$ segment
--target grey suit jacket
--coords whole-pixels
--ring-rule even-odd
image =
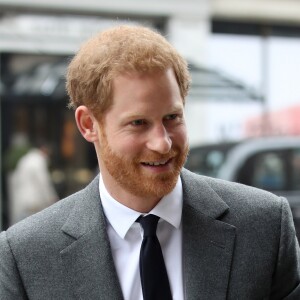
[[[300,282],[299,249],[291,214],[287,201],[266,192],[237,184],[200,176],[183,170],[181,175],[183,184],[184,200],[182,221],[183,225],[183,241],[184,279],[186,299],[210,299],[214,300],[225,299],[300,299]],[[80,299],[88,299],[115,300],[122,299],[122,294],[114,265],[107,234],[105,220],[100,201],[98,186],[99,178],[97,178],[83,190],[59,202],[47,209],[19,223],[0,234],[0,300],[30,299],[35,300],[53,299],[57,300]]]

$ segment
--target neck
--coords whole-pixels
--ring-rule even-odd
[[[123,205],[138,212],[143,213],[148,213],[158,204],[162,197],[157,197],[148,195],[138,196],[125,189],[118,184],[115,180],[110,180],[112,179],[110,175],[103,172],[101,172],[102,179],[106,189],[111,196],[117,201]]]
[[[148,199],[144,197],[142,199],[133,195],[126,197],[126,195],[121,196],[117,195],[113,195],[109,190],[109,192],[114,199],[115,199],[120,203],[131,209],[141,213],[148,213],[158,204],[161,199],[148,198]]]

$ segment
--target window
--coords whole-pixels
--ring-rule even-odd
[[[300,149],[295,149],[292,158],[292,181],[293,189],[298,190],[300,190]]]
[[[236,181],[245,184],[272,191],[285,189],[286,180],[286,176],[285,172],[286,168],[285,157],[285,153],[282,151],[270,151],[258,153],[248,158],[237,173]]]
[[[287,191],[300,190],[300,149],[271,150],[262,152],[253,155],[247,159],[237,173],[236,180],[241,183],[253,186],[270,191]]]

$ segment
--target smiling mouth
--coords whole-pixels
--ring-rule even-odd
[[[172,160],[170,159],[162,161],[144,162],[141,163],[146,166],[156,167],[165,166]]]

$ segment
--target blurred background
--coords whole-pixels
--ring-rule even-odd
[[[192,78],[192,85],[186,106],[186,115],[191,146],[191,152],[185,167],[198,173],[244,183],[268,190],[287,197],[290,202],[297,227],[300,219],[300,83],[298,75],[300,68],[300,2],[295,0],[164,0],[141,1],[61,0],[0,0],[0,139],[1,143],[0,152],[1,175],[0,188],[0,230],[85,186],[97,174],[97,162],[93,147],[82,139],[76,127],[73,114],[67,107],[68,99],[65,90],[65,73],[69,60],[78,49],[80,44],[96,32],[121,23],[142,24],[159,30],[179,51],[189,62]]]

